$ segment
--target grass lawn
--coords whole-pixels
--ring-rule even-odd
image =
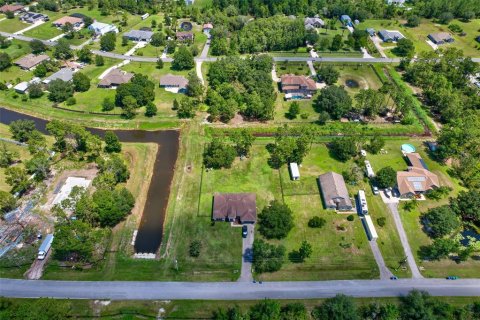
[[[16,17],[12,19],[7,19],[0,21],[0,31],[6,32],[9,33],[13,33],[21,30],[26,28],[31,25],[23,22],[18,19],[18,17]]]
[[[276,68],[277,76],[280,77],[283,75],[288,74],[303,75],[308,76],[310,75],[310,71],[308,66],[306,62],[294,62],[278,61],[280,62],[276,62]]]
[[[378,90],[382,85],[382,83],[370,66],[366,65],[343,65],[341,66],[336,66],[336,69],[340,72],[340,76],[336,84],[340,86],[344,86],[346,91],[353,97],[357,93],[362,89],[369,89],[367,88]],[[347,86],[346,83],[347,80],[355,80],[358,84],[357,88]]]
[[[442,48],[450,46],[458,48],[463,50],[466,56],[478,56],[480,52],[478,48],[478,44],[475,40],[476,35],[478,37],[479,19],[472,20],[469,22],[462,22],[458,20],[452,20],[452,22],[461,26],[466,34],[466,36],[462,37],[458,34],[454,34],[448,29],[448,25],[440,25],[431,20],[423,19],[419,27],[411,28],[404,26],[406,21],[380,20],[367,20],[358,25],[358,29],[374,28],[377,32],[383,29],[400,31],[404,36],[414,42],[416,53],[419,53],[423,51],[431,51],[434,49],[426,42],[428,34],[432,33],[445,32],[451,33],[456,42],[439,46]],[[387,55],[394,56],[391,50],[386,50]],[[394,44],[383,44],[388,47],[396,45]]]
[[[162,55],[164,48],[164,46],[158,47],[156,47],[150,44],[147,44],[144,48],[138,49],[135,53],[136,56],[155,57],[159,57]]]
[[[33,72],[31,71],[24,70],[17,66],[13,65],[7,69],[0,72],[0,78],[2,82],[9,82],[15,85],[16,84],[22,81],[26,81],[31,80],[33,76]]]
[[[30,45],[26,42],[14,39],[12,41],[11,39],[11,44],[8,48],[0,49],[0,53],[1,52],[7,53],[10,56],[12,60],[15,60],[31,52]]]
[[[284,101],[284,94],[278,93],[277,96],[275,113],[274,118],[275,120],[285,122],[310,122],[318,120],[318,113],[314,110],[313,105],[313,100],[316,98],[314,97],[310,100],[295,100],[300,106],[300,115],[297,116],[297,118],[293,119],[288,118],[288,114],[289,108],[293,101]],[[307,116],[305,119],[301,117],[302,114]]]

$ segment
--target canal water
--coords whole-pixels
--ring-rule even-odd
[[[162,241],[163,229],[164,220],[170,191],[170,186],[173,178],[175,163],[178,155],[179,143],[179,131],[175,130],[155,131],[129,130],[113,130],[122,142],[151,143],[155,143],[159,146],[154,165],[154,170],[136,239],[134,247],[136,253],[156,253]],[[0,123],[8,125],[13,121],[21,119],[33,120],[36,124],[36,128],[43,133],[48,133],[45,128],[48,121],[2,108],[0,106]],[[92,133],[103,137],[105,130],[90,128],[86,128]]]

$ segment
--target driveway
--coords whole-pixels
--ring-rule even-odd
[[[252,270],[253,254],[254,230],[254,224],[247,224],[248,234],[246,238],[241,238],[243,239],[242,244],[242,261],[241,274],[238,280],[240,282],[253,282]]]
[[[409,244],[407,236],[401,220],[400,215],[398,209],[398,203],[392,202],[388,202],[390,203],[386,203],[392,214],[404,251],[405,255],[406,255],[408,264],[412,273],[412,278],[419,279],[423,278],[419,270],[414,257],[413,253]]]

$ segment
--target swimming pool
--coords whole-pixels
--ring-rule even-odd
[[[401,150],[406,153],[412,153],[416,151],[416,148],[411,144],[404,144],[401,146]]]

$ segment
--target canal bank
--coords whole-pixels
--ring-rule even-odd
[[[179,131],[175,130],[155,131],[131,130],[113,130],[122,142],[141,143],[156,143],[158,146],[152,177],[146,200],[134,247],[136,253],[156,253],[161,243],[163,234],[163,227],[170,190],[171,181],[172,181],[179,148]],[[43,133],[48,134],[46,126],[49,121],[6,109],[0,107],[0,123],[8,125],[13,121],[22,119],[34,121],[37,129]],[[105,130],[86,128],[91,132],[101,137],[105,134]]]

